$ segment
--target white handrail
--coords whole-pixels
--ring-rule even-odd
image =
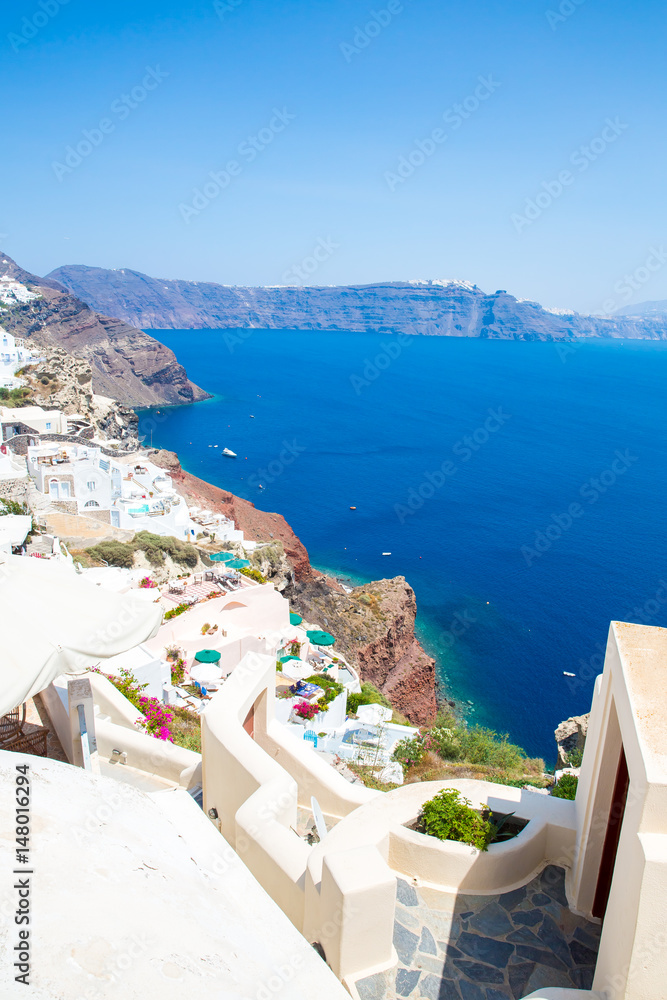
[[[79,728],[81,739],[81,744],[83,760],[83,767],[87,770],[92,771],[89,737],[86,722],[84,704],[78,704],[77,710],[79,721]]]

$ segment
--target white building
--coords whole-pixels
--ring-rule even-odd
[[[26,459],[21,456],[14,455],[4,444],[0,444],[0,481],[13,480],[27,477]]]
[[[27,348],[22,339],[17,339],[0,327],[0,387],[12,388],[20,384],[20,380],[15,377],[18,370],[36,360],[36,353]]]
[[[0,302],[6,305],[12,306],[18,304],[25,304],[42,296],[38,294],[30,291],[27,286],[5,274],[0,279]]]
[[[57,502],[68,502],[68,509],[73,513],[72,504],[76,503],[76,513],[102,520],[114,527],[136,532],[146,530],[163,537],[171,536],[192,542],[204,529],[204,523],[197,508],[190,511],[184,499],[174,488],[170,476],[162,469],[150,462],[137,462],[136,458],[121,460],[105,455],[98,445],[63,442],[49,442],[28,447],[28,469],[39,491]],[[205,530],[218,541],[243,541],[243,533],[235,528],[234,522],[220,515],[210,515],[205,521]]]
[[[68,417],[59,410],[46,410],[38,406],[29,406],[13,408],[0,406],[0,422],[1,438],[3,442],[15,436],[23,434],[69,434],[69,424]]]

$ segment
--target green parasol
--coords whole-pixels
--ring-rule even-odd
[[[308,638],[313,644],[321,646],[332,646],[335,642],[335,638],[330,633],[319,630],[311,630],[306,633]]]
[[[195,655],[195,660],[201,663],[215,663],[219,661],[221,657],[221,653],[215,650],[209,649],[205,649],[198,651]]]

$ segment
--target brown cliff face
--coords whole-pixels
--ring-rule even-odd
[[[424,652],[415,635],[416,602],[414,592],[404,578],[400,577],[378,581],[355,588],[349,593],[330,586],[331,581],[323,577],[312,584],[297,588],[292,603],[304,617],[317,622],[336,636],[337,646],[359,670],[363,681],[370,681],[387,696],[395,707],[412,722],[420,725],[432,721],[437,711],[435,661]]]
[[[68,354],[87,360],[92,370],[92,388],[95,393],[112,398],[127,406],[138,407],[189,403],[206,398],[208,394],[188,380],[185,370],[177,361],[172,351],[142,331],[117,320],[99,314],[54,282],[28,273],[5,255],[0,255],[0,273],[22,283],[41,297],[24,304],[18,304],[0,314],[0,324],[13,335],[30,339],[37,345],[63,348]]]
[[[168,470],[177,489],[188,501],[231,517],[249,540],[263,541],[274,539],[282,542],[287,559],[293,570],[293,576],[281,590],[294,608],[306,619],[330,631],[337,639],[337,647],[360,672],[362,680],[369,681],[385,693],[395,707],[413,723],[424,724],[432,720],[437,711],[435,661],[424,652],[415,635],[416,602],[414,592],[403,577],[378,581],[354,589],[349,593],[336,581],[319,573],[311,567],[307,550],[281,515],[260,511],[251,503],[197,478],[182,470],[176,454],[168,451],[152,451],[147,456],[156,464]]]

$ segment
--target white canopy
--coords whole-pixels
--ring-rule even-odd
[[[138,601],[131,593],[120,595],[108,592],[87,582],[68,565],[35,558],[11,556],[0,553],[0,717],[48,686],[60,673],[82,673],[100,661],[129,649],[155,635],[161,623],[162,611],[159,606]]]

